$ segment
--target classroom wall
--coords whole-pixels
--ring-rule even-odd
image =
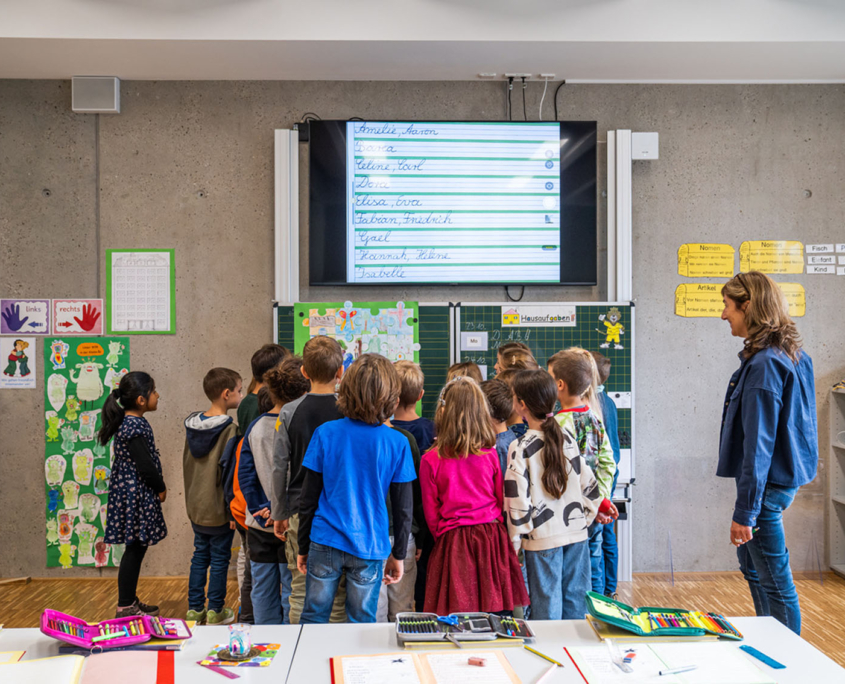
[[[503,88],[493,83],[309,82],[124,82],[121,115],[97,117],[70,112],[70,83],[55,81],[0,81],[0,296],[104,296],[103,249],[114,247],[173,247],[177,254],[177,336],[135,336],[131,343],[132,368],[151,371],[163,395],[159,411],[151,420],[162,455],[170,494],[164,506],[170,537],[149,552],[146,575],[188,574],[192,538],[182,499],[181,466],[184,415],[205,405],[200,378],[213,365],[229,366],[248,376],[250,353],[272,337],[273,253],[273,128],[288,128],[308,110],[327,117],[498,119],[504,116]],[[676,248],[687,241],[724,241],[738,247],[743,239],[799,239],[806,243],[842,241],[845,94],[840,86],[656,86],[567,85],[558,98],[561,118],[598,119],[602,142],[608,127],[660,132],[660,161],[634,163],[634,289],[637,302],[636,404],[637,474],[634,545],[634,571],[668,571],[670,536],[675,571],[733,570],[737,565],[728,537],[734,486],[714,477],[722,399],[740,347],[723,321],[679,319],[673,315],[673,289],[686,279],[676,275]],[[0,392],[0,576],[94,576],[115,571],[45,569],[43,379],[36,390]],[[845,374],[845,351],[839,318],[845,277],[792,276],[807,288],[807,315],[797,322],[816,365],[822,462],[827,462],[827,389]],[[502,288],[314,288],[307,286],[307,194],[302,184],[302,299],[502,300]],[[785,518],[794,569],[811,570],[824,547],[825,467],[815,482],[803,490]],[[528,287],[524,300],[602,300],[605,288]],[[603,205],[600,214],[600,279],[604,279],[605,222]],[[535,116],[541,90],[532,87],[528,94],[529,114]],[[600,175],[604,175],[604,144],[600,146]],[[97,255],[96,232],[99,225],[101,255]]]

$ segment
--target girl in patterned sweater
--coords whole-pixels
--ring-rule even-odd
[[[141,564],[148,548],[162,540],[168,534],[161,507],[166,497],[166,488],[162,475],[161,463],[151,427],[143,415],[157,409],[159,396],[153,378],[146,373],[134,371],[124,376],[119,385],[107,398],[102,410],[102,427],[98,435],[99,443],[104,446],[114,437],[114,458],[108,496],[108,508],[104,542],[111,545],[124,544],[125,550],[118,572],[118,603],[116,618],[147,614],[158,615],[158,607],[140,602],[136,593]]]

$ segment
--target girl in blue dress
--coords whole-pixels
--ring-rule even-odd
[[[141,565],[148,547],[164,539],[167,533],[161,505],[166,500],[166,488],[162,475],[161,463],[151,427],[144,417],[145,412],[156,411],[159,397],[153,378],[145,372],[129,372],[122,378],[118,387],[107,398],[102,410],[102,427],[98,435],[99,442],[105,446],[114,436],[114,458],[108,496],[107,520],[104,541],[108,544],[125,544],[125,550],[118,571],[118,603],[116,618],[147,614],[158,615],[158,607],[140,602],[136,593]]]

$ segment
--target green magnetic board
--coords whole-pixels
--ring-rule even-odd
[[[422,414],[429,418],[433,417],[436,401],[445,379],[450,362],[450,327],[451,313],[449,305],[431,305],[419,304],[418,325],[420,349],[418,356],[418,361],[425,375],[425,393],[422,404]],[[277,339],[279,344],[293,351],[296,347],[295,338],[295,306],[276,306]]]
[[[612,364],[606,390],[611,395],[615,392],[632,393],[633,377],[633,308],[631,304],[603,303],[584,305],[559,302],[546,305],[532,302],[527,304],[487,305],[461,304],[459,310],[460,332],[486,332],[488,336],[487,350],[460,351],[460,361],[471,361],[488,367],[488,377],[493,377],[498,347],[506,342],[519,341],[528,345],[541,367],[545,367],[547,359],[558,351],[575,345],[591,351],[598,351],[610,359]],[[575,325],[556,324],[551,326],[503,326],[503,315],[509,311],[553,309],[567,306],[575,309]],[[620,448],[631,448],[631,409],[618,408]],[[606,321],[608,313],[615,307],[620,315],[618,323],[623,326],[619,344],[608,340]],[[456,337],[460,341],[460,333]]]

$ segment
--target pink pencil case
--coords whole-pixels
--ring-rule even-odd
[[[154,617],[143,615],[102,621],[98,623],[90,624],[77,617],[48,609],[42,613],[40,627],[42,633],[70,644],[90,649],[99,647],[104,650],[130,646],[148,641],[154,638],[179,640],[190,638],[192,634],[186,622],[180,619]],[[111,637],[104,639],[99,637]]]

